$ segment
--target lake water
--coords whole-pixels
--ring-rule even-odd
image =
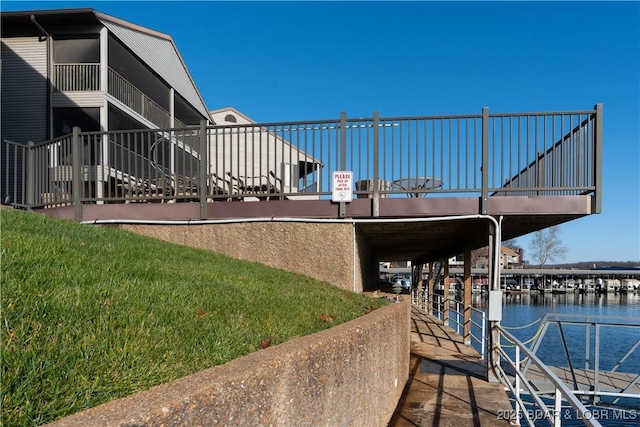
[[[640,294],[580,294],[576,293],[558,294],[530,294],[525,293],[503,296],[503,311],[501,324],[506,328],[519,328],[508,330],[522,342],[528,342],[539,330],[540,324],[539,320],[546,314],[555,314],[570,315],[578,317],[589,316],[594,320],[599,316],[609,316],[615,318],[617,323],[627,323],[640,324]],[[640,328],[603,326],[600,329],[600,370],[610,370],[640,338]],[[625,410],[606,410],[594,407],[594,417],[604,426],[640,426],[640,399],[625,399],[623,402]],[[558,326],[550,325],[536,354],[546,365],[568,366]],[[563,330],[573,365],[577,368],[585,368],[585,355],[586,327],[582,325],[563,325]],[[640,375],[640,347],[635,349],[616,370]],[[571,410],[564,410],[562,426],[584,425],[583,421],[574,419],[580,417]],[[590,366],[593,370],[594,360],[595,328],[591,327],[589,331],[589,350]],[[472,305],[486,312],[488,302],[486,295],[474,295]],[[541,421],[539,425],[548,425],[547,421]]]

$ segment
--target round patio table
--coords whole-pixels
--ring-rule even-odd
[[[408,197],[426,197],[428,193],[424,192],[423,191],[442,187],[443,183],[440,179],[429,177],[412,177],[410,178],[404,178],[396,180],[392,182],[392,188],[406,192]]]

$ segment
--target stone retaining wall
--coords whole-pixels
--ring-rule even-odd
[[[356,239],[354,224],[287,222],[268,221],[219,224],[165,225],[121,224],[116,227],[154,238],[187,246],[223,253],[235,258],[257,262],[270,266],[309,276],[353,292],[363,292],[363,281],[361,265],[365,242],[362,238]]]
[[[394,412],[408,378],[410,339],[410,302],[405,301],[385,306],[357,319],[318,333],[294,340],[250,354],[227,363],[79,413],[49,425],[57,427],[117,426],[122,427],[153,426],[203,426],[226,425],[249,426],[386,426]]]

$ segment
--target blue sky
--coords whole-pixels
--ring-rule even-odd
[[[2,11],[88,7],[172,36],[209,109],[232,106],[259,122],[326,119],[335,118],[343,111],[350,117],[370,117],[375,110],[383,116],[402,116],[479,113],[484,105],[494,112],[558,111],[591,109],[597,102],[604,104],[603,213],[561,225],[559,235],[569,250],[566,257],[553,262],[602,261],[640,261],[640,2],[259,2],[87,1],[83,2],[1,1]],[[528,249],[529,236],[518,238],[518,244]]]

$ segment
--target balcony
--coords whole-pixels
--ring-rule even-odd
[[[77,64],[54,64],[53,86],[53,90],[59,92],[94,91],[100,91],[100,63],[81,63]]]
[[[108,74],[107,93],[141,116],[160,128],[167,128],[171,126],[171,114],[115,71],[109,67]],[[53,72],[53,91],[61,92],[100,91],[100,64],[90,63],[81,63],[79,64],[55,64]],[[174,127],[185,127],[184,123],[174,118]]]

